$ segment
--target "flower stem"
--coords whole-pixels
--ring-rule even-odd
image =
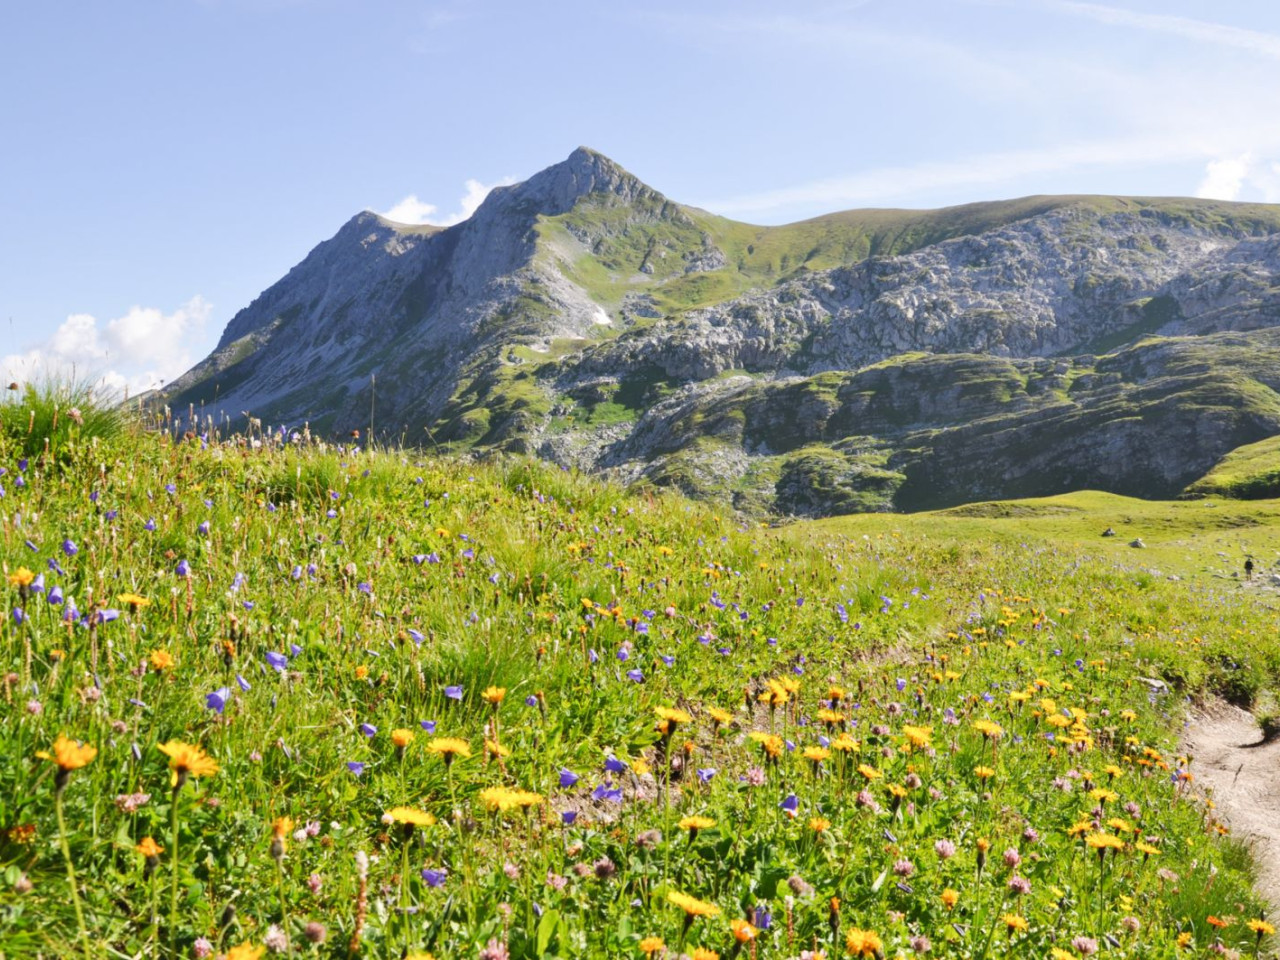
[[[292,956],[292,945],[285,887],[285,874],[282,857],[276,859],[278,874],[278,886],[281,914],[281,925],[286,937],[286,956]]]
[[[55,795],[55,804],[56,814],[59,830],[59,840],[62,853],[65,861],[72,900],[76,916],[79,935],[80,940],[87,942],[87,931],[78,892],[76,876],[68,842],[62,803],[62,793],[60,789]]]
[[[410,928],[408,907],[406,894],[408,882],[409,862],[409,845],[412,839],[410,834],[402,844],[402,860],[400,882],[399,903],[404,935],[404,950],[407,957],[410,947]]]
[[[169,937],[171,954],[177,956],[177,932],[180,868],[179,847],[179,826],[178,803],[180,786],[175,785],[172,795],[171,806],[171,851],[172,875]]]

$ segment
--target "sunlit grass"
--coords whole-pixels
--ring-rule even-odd
[[[700,950],[732,956],[838,955],[880,941],[885,955],[1044,955],[1089,937],[1113,956],[1174,957],[1180,935],[1202,956],[1215,943],[1251,950],[1259,908],[1239,846],[1225,846],[1172,739],[1186,696],[1270,690],[1280,670],[1268,610],[1213,571],[1173,581],[1150,565],[1238,530],[1205,520],[1215,508],[1081,498],[931,517],[870,517],[766,529],[672,497],[634,496],[570,473],[516,460],[483,465],[283,443],[120,436],[64,469],[0,448],[4,691],[0,745],[0,943],[15,956],[81,956],[79,907],[91,955],[197,956],[244,945],[303,955],[477,957],[633,957]],[[61,734],[97,751],[61,791],[47,753]],[[174,783],[174,741],[202,749],[216,768]],[[1095,536],[1123,514],[1153,543],[1146,553]],[[1253,504],[1250,518],[1273,530],[1272,505]],[[715,916],[690,914],[681,895],[716,908]]]

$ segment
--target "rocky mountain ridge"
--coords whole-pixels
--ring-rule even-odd
[[[817,514],[854,509],[911,508],[1088,486],[1154,496],[1175,495],[1235,447],[1280,433],[1275,328],[1280,321],[1280,207],[1191,200],[1088,197],[1036,198],[931,211],[855,211],[782,227],[750,227],[675,203],[596,152],[584,148],[521,184],[495,189],[468,221],[446,229],[395,224],[371,213],[359,214],[229,323],[215,353],[164,391],[170,407],[328,430],[373,429],[380,436],[459,451],[509,450],[728,501],[745,511]],[[1070,463],[1053,447],[1074,437]]]

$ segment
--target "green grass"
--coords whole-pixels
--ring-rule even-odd
[[[1280,497],[1280,435],[1237,448],[1227,455],[1204,476],[1187,487],[1186,495],[1193,497],[1215,496],[1250,500]]]
[[[54,463],[67,464],[78,458],[89,455],[100,441],[110,440],[120,435],[129,423],[129,417],[103,389],[86,380],[63,383],[52,381],[26,384],[21,390],[7,390],[0,398],[0,434],[8,447],[26,458],[42,458]]]
[[[219,951],[288,938],[297,957],[398,956],[474,957],[491,942],[516,958],[638,957],[645,937],[728,956],[793,957],[817,944],[839,956],[851,930],[874,930],[886,956],[918,952],[924,935],[940,955],[1044,955],[1080,936],[1115,940],[1109,955],[1163,958],[1206,954],[1214,941],[1248,952],[1261,905],[1250,889],[1251,864],[1179,778],[1178,719],[1188,696],[1267,702],[1280,679],[1271,608],[1229,576],[1239,552],[1276,542],[1277,503],[1148,503],[1094,493],[909,516],[862,516],[764,529],[651,488],[638,494],[514,457],[483,463],[430,459],[414,451],[208,443],[145,434],[100,441],[95,458],[18,468],[14,441],[0,439],[6,494],[0,505],[0,655],[6,680],[0,728],[0,949],[10,956],[192,956],[198,942]],[[162,743],[199,744],[220,768],[173,789]],[[39,758],[62,734],[97,750],[58,790],[56,763]],[[489,810],[482,792],[498,786],[533,791],[529,812]],[[753,947],[737,950],[729,919],[770,914]],[[686,923],[672,891],[712,903],[720,914]],[[443,736],[463,738],[472,753],[448,766],[430,750]],[[1116,838],[1125,849],[1100,859],[1073,827]],[[436,823],[409,831],[388,812],[402,805],[432,815]],[[164,848],[151,871],[137,847],[148,836]],[[664,734],[657,707],[689,712]],[[1170,692],[1155,695],[1137,677],[1163,677]],[[694,832],[679,821],[694,814],[715,822]],[[392,740],[396,729],[413,733],[401,757]],[[838,936],[831,936],[831,897],[840,900]],[[1008,931],[1005,914],[1026,919],[1027,932]],[[981,732],[981,719],[999,725],[998,744]]]

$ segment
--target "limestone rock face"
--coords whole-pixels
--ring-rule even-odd
[[[806,514],[931,506],[1090,487],[1151,496],[1175,495],[1235,447],[1280,433],[1280,208],[1209,201],[1089,197],[1035,198],[935,211],[856,211],[783,227],[752,227],[676,204],[594,150],[582,149],[523,183],[494,189],[469,220],[448,228],[396,224],[368,211],[356,216],[229,322],[214,353],[158,396],[180,417],[194,411],[205,425],[251,415],[273,425],[339,434],[370,426],[382,438],[458,451],[507,450],[726,501],[744,511]]]

